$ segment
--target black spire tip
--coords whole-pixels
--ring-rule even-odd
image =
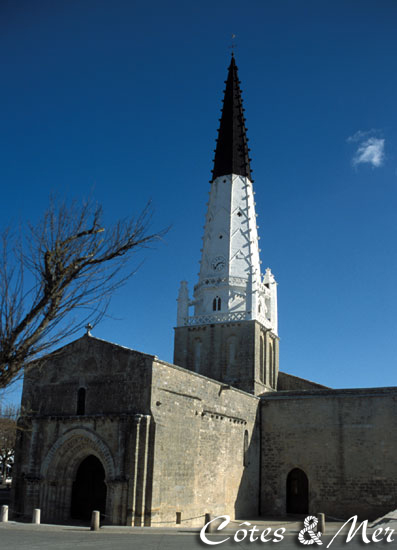
[[[223,105],[215,156],[212,181],[220,176],[233,174],[251,177],[250,161],[248,153],[248,149],[245,122],[243,115],[242,99],[234,53],[232,52],[224,94]]]

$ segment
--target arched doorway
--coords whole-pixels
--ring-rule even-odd
[[[107,488],[105,482],[105,471],[100,461],[97,457],[90,455],[82,461],[77,471],[72,490],[71,513],[71,518],[78,519],[89,520],[93,510],[97,510],[104,514],[106,509],[106,500]]]
[[[295,468],[288,474],[287,481],[287,505],[286,509],[287,513],[300,514],[308,514],[309,500],[308,479],[305,473],[301,469]]]

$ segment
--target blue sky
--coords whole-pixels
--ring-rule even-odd
[[[38,219],[47,205],[49,194],[80,199],[91,193],[104,207],[109,222],[138,212],[150,197],[155,207],[153,230],[173,224],[163,244],[136,257],[144,262],[137,274],[113,298],[108,317],[93,331],[95,335],[172,361],[177,290],[181,279],[188,279],[191,289],[196,281],[215,139],[230,52],[231,34],[236,33],[236,57],[242,86],[251,151],[263,266],[270,266],[279,283],[280,369],[335,387],[395,386],[397,310],[396,271],[397,141],[396,2],[392,0],[270,0],[179,2],[136,2],[124,0],[1,1],[0,8],[1,87],[0,170],[0,226]],[[8,397],[17,401],[17,390]]]

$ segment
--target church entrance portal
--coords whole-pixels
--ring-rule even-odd
[[[288,474],[287,481],[287,513],[302,514],[307,514],[309,505],[308,479],[305,473],[301,469],[295,468]]]
[[[78,519],[89,520],[93,510],[97,510],[104,514],[106,509],[106,498],[107,490],[105,482],[105,471],[99,459],[92,455],[90,455],[82,461],[77,471],[76,477],[73,483],[71,509],[71,518]]]

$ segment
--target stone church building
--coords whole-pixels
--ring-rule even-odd
[[[204,233],[199,277],[191,295],[184,280],[179,290],[173,364],[87,334],[48,356],[44,370],[33,366],[25,374],[22,403],[26,415],[20,420],[23,428],[19,433],[13,484],[13,510],[28,517],[36,507],[42,510],[43,521],[55,522],[89,518],[92,509],[99,509],[106,523],[141,526],[202,525],[204,513],[228,514],[234,518],[253,518],[261,515],[295,513],[323,513],[343,519],[352,515],[372,519],[397,507],[397,388],[331,389],[279,371],[279,344],[277,318],[277,283],[270,269],[262,273],[249,154],[236,62],[232,55],[226,83]]]

